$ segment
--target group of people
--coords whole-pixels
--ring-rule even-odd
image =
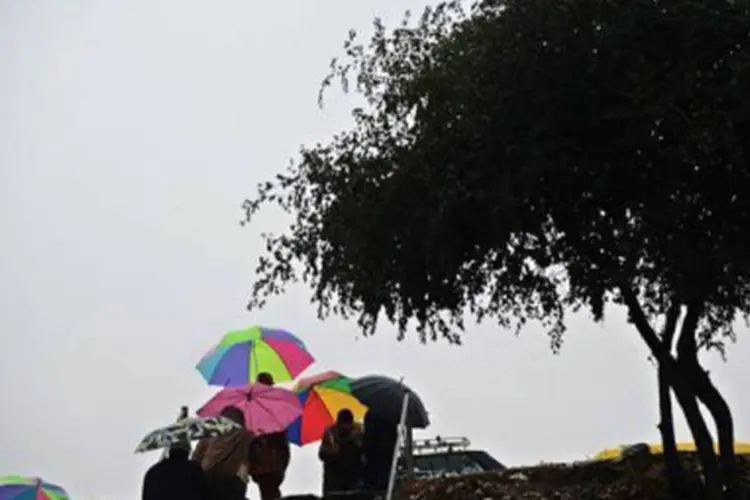
[[[355,422],[352,412],[347,409],[342,409],[337,416],[336,422],[326,430],[320,445],[318,454],[324,468],[323,495],[344,491],[363,490],[374,492],[382,492],[387,489],[395,447],[397,446],[398,431],[396,425],[380,418],[370,411],[366,413],[363,426]]]
[[[280,486],[283,482],[290,459],[290,447],[284,432],[255,436],[245,428],[244,415],[239,408],[231,406],[222,410],[222,416],[238,424],[242,427],[224,435],[200,441],[190,458],[191,445],[188,441],[177,443],[169,449],[167,457],[150,468],[143,479],[142,500],[244,500],[250,479],[258,485],[260,500],[277,500],[281,498]],[[273,378],[264,372],[258,376],[257,383],[273,386]]]
[[[165,459],[152,466],[145,475],[142,490],[142,500],[244,500],[250,479],[258,485],[260,500],[280,500],[281,488],[290,460],[290,445],[284,432],[255,436],[245,428],[243,412],[239,408],[230,406],[222,410],[222,416],[239,424],[242,427],[224,435],[200,441],[191,455],[191,446],[187,440],[172,445]],[[375,492],[381,492],[387,489],[394,451],[397,441],[397,425],[380,419],[370,412],[365,415],[364,427],[355,422],[351,410],[345,409],[339,412],[335,423],[326,430],[319,449],[319,457],[324,464],[323,494],[362,489]],[[259,384],[274,385],[273,377],[263,372],[257,379]]]

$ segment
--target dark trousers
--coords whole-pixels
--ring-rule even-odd
[[[336,467],[325,463],[324,467],[323,496],[330,494],[353,491],[360,489],[363,481],[361,467]]]
[[[207,479],[211,500],[245,500],[247,486],[237,475],[207,475]]]
[[[368,491],[375,492],[382,492],[386,490],[388,486],[391,464],[390,460],[378,458],[367,462],[365,469],[365,487]]]
[[[280,487],[284,479],[284,473],[265,473],[263,474],[255,475],[251,476],[253,480],[258,486],[261,500],[279,500],[281,497]]]

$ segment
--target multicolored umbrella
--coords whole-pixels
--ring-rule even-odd
[[[218,436],[229,433],[242,427],[240,425],[224,417],[213,417],[209,418],[188,418],[180,420],[168,426],[153,431],[145,436],[134,452],[140,453],[169,447],[183,440],[191,441]]]
[[[361,422],[368,409],[351,395],[351,380],[335,371],[329,371],[315,376],[302,379],[295,385],[294,390],[297,394],[303,407],[302,414],[287,430],[288,437],[291,442],[301,446],[321,439],[327,427],[334,423],[339,411],[346,408],[352,411],[356,421]]]
[[[70,498],[66,491],[59,486],[47,483],[39,478],[30,478],[19,476],[6,476],[0,478],[0,500],[69,500]]]
[[[258,374],[266,372],[273,376],[275,382],[291,381],[295,378],[314,361],[303,342],[289,332],[279,329],[271,329],[254,326],[244,330],[232,331],[226,334],[218,344],[202,358],[196,367],[209,384],[230,387],[243,387],[255,382]]]
[[[243,412],[247,429],[258,435],[285,431],[293,421],[301,415],[302,407],[295,393],[286,389],[258,384],[241,388],[227,387],[220,391],[205,404],[197,413],[200,417],[218,417],[226,407],[235,406]]]

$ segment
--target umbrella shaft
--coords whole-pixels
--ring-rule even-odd
[[[392,461],[387,492],[386,495],[386,500],[392,500],[394,488],[401,442],[403,437],[408,411],[409,401],[409,393],[406,391],[402,404],[401,418],[399,424],[399,430],[393,456]]]

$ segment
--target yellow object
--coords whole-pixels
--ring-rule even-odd
[[[334,421],[340,410],[345,409],[352,411],[355,421],[362,422],[368,409],[357,400],[354,396],[340,391],[323,387],[313,387],[326,406]]]
[[[620,458],[625,447],[620,447],[618,448],[613,448],[605,449],[596,454],[595,459],[598,460],[610,460]],[[750,442],[743,442],[735,441],[735,453],[741,455],[750,455]],[[692,452],[697,451],[694,442],[678,442],[677,447],[678,451],[685,452]],[[662,444],[649,443],[648,446],[651,453],[657,455],[663,453]],[[715,443],[714,447],[718,454],[718,444]]]

